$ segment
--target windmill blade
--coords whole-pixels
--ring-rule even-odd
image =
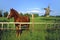
[[[46,8],[41,8],[41,10],[46,10]]]
[[[54,12],[56,11],[53,11],[51,8],[50,12]]]

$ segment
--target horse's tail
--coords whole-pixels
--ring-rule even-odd
[[[30,17],[28,17],[29,23],[30,21]]]

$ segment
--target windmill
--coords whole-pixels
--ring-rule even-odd
[[[51,10],[50,11],[50,6],[49,4],[47,8],[44,8],[45,12],[44,16],[49,17]]]

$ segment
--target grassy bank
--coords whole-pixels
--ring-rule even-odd
[[[0,38],[3,40],[20,40],[18,39],[23,40],[57,40],[55,39],[59,40],[58,39],[60,40],[60,28],[58,31],[58,29],[60,26],[60,24],[55,25],[55,24],[50,25],[52,24],[45,25],[47,24],[35,24],[34,27],[34,31],[32,33],[33,28],[32,30],[32,25],[30,25],[30,31],[23,31],[22,35],[20,36],[22,37],[17,38],[16,35],[16,31],[14,30],[9,30],[1,31],[0,29],[0,35],[1,35]],[[38,22],[49,23],[60,23],[60,20],[59,22],[60,18],[58,17],[47,17],[49,18],[45,17],[35,17],[34,20],[34,22]],[[8,20],[8,19],[3,17],[1,18],[0,16],[0,22],[13,22],[15,20],[13,18]],[[10,23],[9,28],[15,28],[13,24],[11,24]],[[30,21],[32,21],[32,18],[30,18]],[[4,27],[8,27],[6,24]],[[0,26],[1,28],[1,24]],[[49,28],[51,29],[48,29]],[[53,29],[54,28],[56,29]],[[2,32],[3,33],[1,33],[1,32]]]

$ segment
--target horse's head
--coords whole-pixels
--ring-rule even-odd
[[[9,19],[13,17],[14,16],[14,12],[13,9],[14,11],[13,7],[11,10],[10,8],[10,12],[7,17]]]

